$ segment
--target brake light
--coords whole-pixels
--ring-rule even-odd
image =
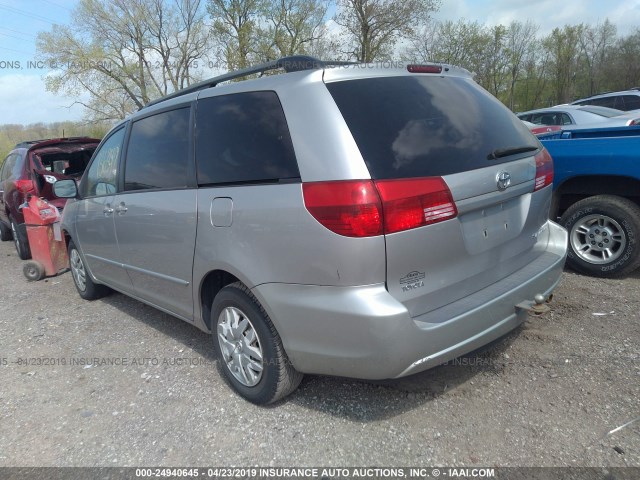
[[[553,162],[552,158],[545,147],[535,156],[536,170],[534,188],[534,192],[554,183],[553,182],[554,173],[553,168]]]
[[[303,195],[306,208],[316,220],[324,226],[335,233],[350,237],[366,237],[382,235],[382,205],[377,191],[372,180],[358,180],[352,181],[317,182],[303,184]]]
[[[408,72],[413,73],[423,73],[440,74],[442,71],[442,66],[438,65],[417,65],[413,64],[407,66]]]
[[[33,181],[29,179],[20,179],[22,180],[17,180],[15,181],[16,187],[18,190],[24,194],[35,192],[35,185]]]
[[[634,119],[627,121],[627,126],[636,126],[640,125],[640,119]]]
[[[441,177],[373,181],[368,180],[303,183],[303,193],[305,205],[312,216],[324,226],[335,233],[350,237],[367,237],[393,233],[416,228],[454,218],[457,214],[457,209],[447,185]]]
[[[449,189],[443,179],[439,177],[427,177],[423,178],[392,180],[381,180],[375,182],[383,203],[384,225],[384,230],[386,234],[412,229],[454,218],[457,214],[457,210]]]

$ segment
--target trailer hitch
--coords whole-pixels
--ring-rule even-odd
[[[526,311],[530,314],[534,316],[541,316],[549,312],[551,309],[548,305],[551,301],[553,297],[553,293],[547,297],[541,294],[536,294],[534,297],[534,301],[524,301],[516,305],[516,309],[521,309]]]

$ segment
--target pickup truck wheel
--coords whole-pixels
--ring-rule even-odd
[[[640,266],[640,246],[638,242],[640,234],[640,206],[625,198],[607,195],[600,195],[581,200],[567,209],[559,221],[569,231],[569,245],[567,263],[571,268],[580,272],[599,277],[615,277],[627,274]]]
[[[94,300],[105,296],[111,291],[107,286],[94,283],[86,268],[79,252],[72,241],[69,241],[68,252],[71,273],[77,290],[82,299],[89,300]]]
[[[253,403],[262,405],[272,403],[284,397],[296,389],[303,376],[294,369],[287,357],[280,338],[267,314],[248,288],[238,282],[222,288],[216,296],[212,306],[211,320],[213,342],[219,368],[225,379],[243,397]]]

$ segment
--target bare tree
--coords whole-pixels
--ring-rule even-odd
[[[426,62],[438,62],[450,64],[466,68],[472,72],[476,72],[481,68],[483,56],[491,39],[486,28],[477,22],[468,22],[460,19],[458,22],[446,21],[434,25],[430,24],[423,27],[413,36],[409,50],[405,54],[405,59]]]
[[[346,48],[345,53],[352,58],[362,62],[389,59],[398,40],[411,36],[419,26],[426,24],[431,13],[435,12],[439,7],[439,0],[337,0],[337,12],[333,20],[346,31],[347,37],[344,44]]]
[[[599,92],[601,80],[606,80],[602,78],[605,71],[605,63],[610,50],[614,45],[617,35],[617,29],[607,18],[604,23],[594,26],[583,26],[580,32],[579,40],[579,44],[586,73],[586,80],[588,87],[587,95],[591,95]]]
[[[39,33],[36,44],[39,58],[56,67],[53,74],[45,78],[47,89],[55,93],[80,96],[88,94],[89,100],[76,100],[88,109],[88,116],[100,120],[119,119],[150,101],[187,85],[200,78],[193,70],[197,59],[206,58],[208,41],[203,23],[201,0],[81,0],[74,11],[71,26],[54,25],[50,31]]]
[[[266,6],[265,14],[267,27],[259,29],[261,40],[261,54],[262,60],[268,60],[278,57],[291,56],[289,55],[311,53],[315,45],[326,35],[326,28],[324,22],[328,6],[328,0],[271,0]]]
[[[523,64],[527,54],[532,49],[535,44],[535,38],[538,27],[529,20],[524,23],[515,21],[510,24],[506,33],[506,39],[505,54],[507,58],[507,62],[509,86],[508,106],[513,110],[514,109],[515,91],[516,83],[519,79],[523,69]]]
[[[610,69],[606,71],[609,79],[608,88],[614,90],[618,90],[640,86],[640,62],[637,61],[640,56],[640,28],[637,28],[634,33],[618,39],[612,52],[615,52],[615,57],[612,53],[607,63],[608,68],[610,64]]]

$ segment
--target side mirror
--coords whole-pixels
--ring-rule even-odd
[[[59,198],[76,198],[78,194],[77,186],[74,180],[70,179],[65,179],[63,180],[59,180],[53,184],[53,190],[55,195]]]

